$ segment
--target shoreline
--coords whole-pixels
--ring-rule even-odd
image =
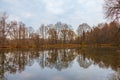
[[[120,45],[116,44],[118,45],[114,44],[83,44],[85,45],[79,44],[49,44],[45,45],[42,45],[38,47],[26,46],[15,47],[9,46],[3,46],[5,47],[0,46],[0,49],[54,49],[52,48],[56,49],[67,48],[77,48],[90,47],[120,47]]]

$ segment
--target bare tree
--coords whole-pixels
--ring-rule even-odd
[[[120,19],[120,0],[105,0],[104,9],[105,13],[105,17],[109,19],[116,20],[114,21],[119,21]]]
[[[67,40],[68,33],[68,29],[64,28],[61,30],[61,38],[63,43],[65,44]]]
[[[70,29],[69,31],[68,29],[68,37],[69,43],[72,43],[76,35],[74,31]]]
[[[44,44],[46,41],[47,37],[48,27],[43,24],[39,27],[38,32],[39,34],[41,39],[44,40],[40,43]]]
[[[2,45],[3,47],[5,44],[5,42],[9,33],[10,29],[11,31],[12,26],[6,22],[6,21],[8,17],[8,16],[4,11],[4,14],[3,12],[1,16],[0,14],[0,42]]]
[[[86,32],[91,30],[91,28],[87,23],[83,23],[79,25],[76,31],[77,31],[78,41],[76,42],[81,43],[81,38],[83,42],[85,38],[85,34]]]
[[[48,31],[49,36],[50,40],[50,41],[53,45],[55,43],[56,45],[58,37],[57,32],[54,28],[50,28]]]

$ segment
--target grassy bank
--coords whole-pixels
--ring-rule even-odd
[[[20,47],[12,46],[0,46],[0,49],[4,49],[2,48],[7,49],[14,49],[18,48],[25,49],[30,49],[34,48],[43,49],[50,49],[54,48],[58,49],[63,48],[73,48],[86,47],[120,47],[120,45],[116,44],[45,44],[47,45],[42,45],[38,47],[34,46],[36,45],[30,46],[18,46]]]
[[[58,48],[56,49],[63,48],[77,48],[82,46],[79,44],[55,44],[53,45],[44,45],[40,47],[43,48],[49,48],[47,49],[52,48]]]

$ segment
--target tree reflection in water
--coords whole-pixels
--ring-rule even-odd
[[[79,55],[77,56],[77,60],[80,67],[87,68],[94,63],[93,62],[91,59],[92,58],[87,58],[86,55],[86,53],[84,49],[83,49],[79,51],[78,52]]]
[[[71,49],[63,49],[59,50],[55,49],[52,49],[52,50],[40,52],[40,56],[39,57],[38,62],[42,68],[49,67],[50,68],[54,68],[60,71],[63,69],[65,69],[71,66],[69,65],[72,65],[72,61],[75,59],[76,55],[75,53],[74,55],[74,49],[69,50]]]
[[[99,50],[101,49],[87,49],[83,50],[79,49],[53,49],[49,50],[39,50],[41,51],[35,50],[36,51],[32,50],[26,51],[21,50],[7,51],[1,50],[0,53],[0,80],[6,80],[6,74],[15,74],[17,72],[22,73],[20,72],[24,71],[26,66],[32,66],[36,61],[40,66],[40,67],[44,69],[46,67],[52,69],[54,68],[58,70],[59,71],[69,68],[72,66],[74,60],[78,60],[77,61],[79,65],[79,66],[87,69],[90,65],[95,65],[95,64],[102,68],[109,68],[109,67],[113,69],[116,73],[112,75],[111,75],[109,80],[120,80],[120,69],[118,69],[118,68],[120,61],[120,54],[118,53],[116,53],[116,55],[114,50],[110,51],[112,49]]]

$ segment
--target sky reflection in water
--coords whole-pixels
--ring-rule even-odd
[[[120,59],[120,53],[114,52],[116,51],[116,47],[115,49],[107,49],[109,48],[103,49],[99,48],[97,49],[87,49],[83,50],[77,49],[59,49],[61,50],[54,49],[46,51],[12,51],[0,52],[0,78],[1,78],[0,80],[6,80],[4,79],[11,80],[113,80],[111,79],[118,80],[116,79],[120,78],[120,71],[118,65],[119,67]]]

